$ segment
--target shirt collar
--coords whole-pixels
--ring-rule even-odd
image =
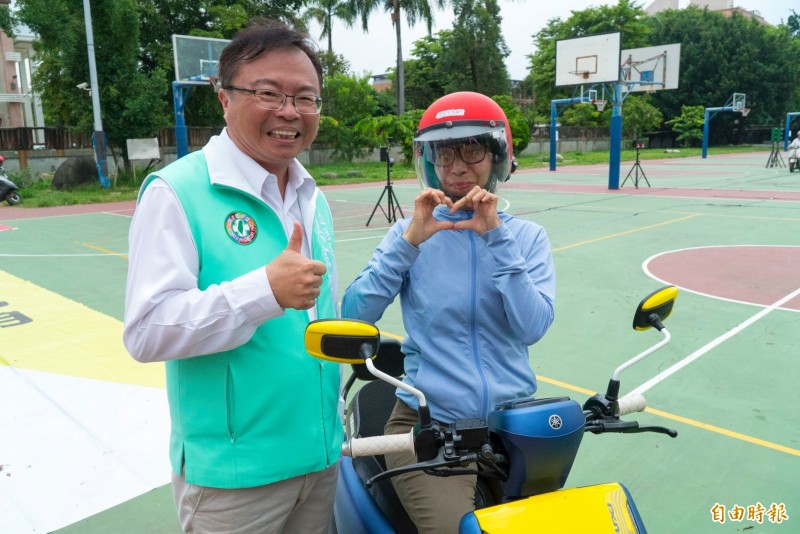
[[[258,197],[268,177],[277,180],[276,176],[266,170],[254,160],[239,149],[229,136],[226,127],[219,135],[212,138],[204,149],[212,183],[218,183],[248,191]],[[316,183],[302,164],[295,158],[288,167],[288,174],[289,180],[287,186],[303,191],[315,188]]]

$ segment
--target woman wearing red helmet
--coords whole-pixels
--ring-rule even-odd
[[[342,302],[342,316],[376,322],[399,294],[404,325],[405,382],[425,392],[432,418],[446,425],[461,419],[485,418],[498,403],[534,394],[537,382],[529,363],[528,347],[542,338],[554,319],[555,274],[549,241],[541,225],[497,211],[497,186],[508,179],[514,168],[510,130],[505,113],[492,99],[476,93],[460,92],[447,95],[434,102],[423,115],[414,142],[417,172],[424,190],[416,197],[413,216],[397,222],[378,246],[367,266],[346,290]],[[391,478],[397,493],[420,532],[457,532],[460,518],[474,509],[476,475],[437,477],[418,471]],[[388,434],[406,434],[417,422],[418,399],[398,388],[396,405],[384,431]],[[388,468],[417,462],[413,454],[385,455]]]

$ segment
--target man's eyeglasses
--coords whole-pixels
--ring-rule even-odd
[[[222,89],[239,91],[251,94],[255,99],[256,106],[263,109],[276,111],[281,109],[285,104],[287,99],[291,98],[294,105],[298,113],[305,114],[319,114],[321,110],[323,101],[321,97],[316,95],[290,95],[271,90],[261,89],[251,89],[232,86],[223,86]]]
[[[452,146],[439,146],[435,147],[431,150],[426,151],[428,160],[433,164],[440,167],[449,166],[455,163],[456,153],[465,164],[475,164],[483,161],[487,153],[487,149],[485,145],[475,141]]]

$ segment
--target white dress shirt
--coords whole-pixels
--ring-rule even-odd
[[[230,281],[210,286],[204,290],[198,289],[198,255],[187,220],[175,194],[163,179],[157,178],[146,189],[138,202],[129,232],[129,266],[126,293],[123,341],[131,356],[142,362],[171,360],[225,351],[241,345],[250,339],[258,326],[285,313],[274,297],[264,266]],[[291,234],[295,219],[304,226],[303,255],[310,257],[307,236],[311,229],[313,213],[302,213],[301,205],[308,207],[317,185],[297,159],[289,167],[289,178],[284,197],[279,194],[276,176],[265,171],[259,164],[239,150],[224,130],[203,148],[212,182],[222,181],[263,199],[281,219],[288,238]],[[336,273],[332,272],[329,279],[336,296]],[[308,310],[310,320],[316,319],[316,307]]]

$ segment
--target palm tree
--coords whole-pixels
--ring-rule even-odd
[[[395,29],[397,45],[396,89],[397,99],[397,112],[400,116],[404,111],[404,73],[402,51],[401,28],[399,23],[401,11],[404,12],[406,21],[411,28],[420,20],[425,21],[429,35],[431,33],[433,20],[432,7],[442,8],[449,3],[447,0],[348,0],[349,8],[352,14],[361,16],[363,30],[368,31],[367,23],[372,11],[381,6],[385,12],[391,13],[391,19]]]
[[[334,18],[338,18],[344,22],[348,28],[352,27],[355,20],[356,16],[351,10],[346,1],[340,0],[316,0],[301,14],[301,20],[307,24],[313,18],[321,27],[320,40],[327,38],[328,47],[327,48],[329,53],[333,53],[332,42],[332,28]]]

